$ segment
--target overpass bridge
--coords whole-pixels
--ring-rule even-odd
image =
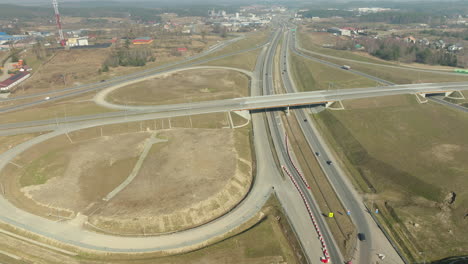
[[[82,122],[100,119],[127,118],[138,115],[145,119],[149,114],[155,119],[164,118],[221,112],[251,110],[259,110],[321,104],[324,105],[329,105],[334,102],[343,100],[364,98],[395,95],[410,94],[425,96],[451,93],[457,91],[468,90],[468,82],[457,82],[455,83],[444,83],[414,84],[376,87],[368,88],[360,88],[337,90],[328,90],[257,96],[229,99],[168,105],[150,106],[140,106],[118,105],[112,104],[112,108],[123,111],[102,113],[82,116],[70,116],[66,118],[62,118],[46,120],[38,120],[16,123],[0,124],[0,134],[10,135],[12,133],[21,133],[53,130],[60,124],[75,122]]]
[[[299,106],[303,105],[328,104],[338,101],[344,100],[394,95],[411,94],[424,96],[434,94],[439,94],[448,95],[456,91],[464,90],[468,90],[468,82],[456,82],[452,83],[440,83],[412,84],[388,86],[381,86],[369,88],[361,88],[334,90],[326,90],[306,92],[268,95],[228,99],[200,102],[185,103],[172,105],[148,106],[135,106],[111,104],[107,103],[101,106],[130,111],[159,112],[176,111],[180,110],[193,111],[197,109],[204,109],[210,112],[237,111],[242,110],[253,110]]]

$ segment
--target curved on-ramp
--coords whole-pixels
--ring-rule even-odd
[[[264,166],[258,164],[256,175],[249,193],[234,209],[222,216],[204,225],[183,231],[151,237],[124,237],[98,233],[86,230],[82,226],[66,222],[57,222],[37,216],[17,208],[2,196],[0,194],[0,220],[15,227],[67,245],[75,246],[81,249],[112,253],[140,253],[161,251],[168,252],[178,252],[193,249],[206,245],[208,241],[224,236],[256,215],[267,201],[272,191],[270,174],[265,172]],[[26,151],[31,147],[54,137],[77,130],[98,126],[130,122],[142,119],[136,116],[124,116],[111,119],[91,120],[84,123],[70,124],[58,128],[54,131],[37,137],[14,147],[0,155],[0,171],[17,156]],[[209,66],[193,68],[221,68],[239,71],[248,75],[251,79],[251,90],[257,89],[258,83],[255,76],[250,72],[236,68]],[[265,148],[257,147],[263,143],[254,139],[255,155],[260,156],[264,155]],[[155,119],[150,116],[146,119]],[[254,126],[254,130],[259,128]]]
[[[96,94],[93,100],[96,104],[110,109],[121,110],[138,110],[142,111],[154,109],[158,108],[158,106],[154,105],[141,106],[131,105],[123,105],[111,103],[106,101],[106,97],[112,92],[116,90],[132,84],[137,83],[155,78],[162,75],[170,75],[179,72],[191,70],[204,69],[220,69],[236,71],[240,72],[244,74],[251,80],[252,80],[253,75],[251,71],[241,69],[232,67],[216,66],[197,66],[193,67],[189,67],[176,69],[169,71],[148,76],[143,79],[134,80],[108,87]]]

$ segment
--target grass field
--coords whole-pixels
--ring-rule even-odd
[[[368,203],[382,209],[382,215],[404,244],[405,250],[415,259],[422,261],[417,251],[424,251],[428,259],[436,260],[449,256],[463,255],[468,253],[468,238],[462,234],[466,224],[466,205],[468,201],[468,182],[466,178],[468,167],[466,160],[468,153],[468,142],[465,132],[468,128],[468,121],[465,114],[434,103],[418,104],[412,95],[344,101],[344,105],[347,111],[325,111],[315,116],[326,137],[331,143],[362,191],[367,193]],[[452,204],[447,197],[453,191],[457,197]]]
[[[260,30],[262,31],[247,33],[245,38],[229,45],[221,50],[220,50],[202,58],[203,59],[211,58],[226,54],[235,52],[246,49],[253,48],[259,45],[263,44],[267,41],[269,36],[270,36],[271,32],[270,30]]]
[[[157,257],[151,255],[118,256],[114,255],[102,256],[96,256],[88,254],[82,254],[78,257],[69,257],[16,239],[6,235],[0,234],[0,246],[4,252],[23,258],[17,261],[9,257],[5,257],[0,254],[0,259],[6,263],[37,263],[92,264],[115,263],[130,264],[147,264],[151,263],[158,264],[215,264],[219,263],[234,264],[293,263],[305,263],[299,245],[279,204],[275,198],[271,198],[261,210],[266,216],[260,222],[251,224],[220,240],[216,243],[191,252],[171,256]]]
[[[13,123],[26,121],[51,119],[62,118],[73,116],[94,114],[115,111],[113,110],[96,105],[92,100],[95,93],[90,93],[77,97],[67,98],[67,99],[48,102],[37,106],[2,114],[0,118],[0,123],[6,124],[7,123]]]
[[[301,27],[297,32],[297,39],[299,46],[304,49],[309,50],[315,52],[319,52],[323,54],[333,56],[366,62],[383,64],[386,65],[392,65],[392,63],[369,56],[363,56],[354,52],[333,49],[331,48],[323,48],[322,45],[325,44],[330,44],[334,45],[337,38],[341,38],[338,36],[333,36],[332,34],[325,32],[315,32],[308,30],[304,27]]]
[[[259,47],[259,49],[243,53],[228,57],[220,59],[203,64],[201,65],[216,66],[224,66],[237,68],[244,69],[249,71],[253,71],[256,63],[257,58],[260,53],[261,49]]]
[[[333,90],[338,89],[376,86],[375,82],[363,77],[351,73],[347,71],[330,67],[301,57],[294,54],[292,54],[290,58],[291,72],[296,85],[300,91],[326,90],[328,89]]]
[[[300,27],[298,31],[297,38],[300,47],[310,51],[322,53],[322,54],[332,56],[348,59],[364,62],[373,63],[382,65],[401,66],[414,69],[435,70],[439,70],[453,72],[454,67],[445,66],[414,63],[401,63],[393,61],[387,61],[371,55],[364,51],[355,51],[339,50],[331,48],[325,48],[321,45],[328,44],[334,45],[340,38],[345,40],[348,38],[341,36],[335,36],[326,32],[315,32],[305,27]]]
[[[165,75],[117,89],[109,93],[106,99],[113,103],[131,105],[148,105],[169,104],[195,102],[211,100],[234,98],[248,95],[249,78],[242,73],[236,71],[220,69],[196,69],[194,70],[183,71]]]

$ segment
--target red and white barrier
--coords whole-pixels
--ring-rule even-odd
[[[321,244],[324,257],[320,258],[321,262],[325,263],[329,263],[330,259],[326,245],[323,237],[318,226],[317,222],[316,222],[311,210],[310,206],[305,197],[297,182],[286,167],[282,165],[282,168],[289,177],[300,194],[303,201],[308,211],[310,217],[315,229]]]
[[[303,182],[309,190],[310,189],[311,189],[308,183],[305,178],[301,172],[297,167],[292,158],[290,154],[289,147],[289,142],[288,137],[289,136],[285,135],[285,144],[289,160],[290,160],[293,166],[297,172],[300,176]]]

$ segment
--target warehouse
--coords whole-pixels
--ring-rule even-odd
[[[4,93],[12,91],[11,90],[11,88],[27,79],[29,76],[30,78],[30,73],[28,72],[21,72],[17,74],[12,76],[8,79],[2,82],[0,82],[0,92]]]

